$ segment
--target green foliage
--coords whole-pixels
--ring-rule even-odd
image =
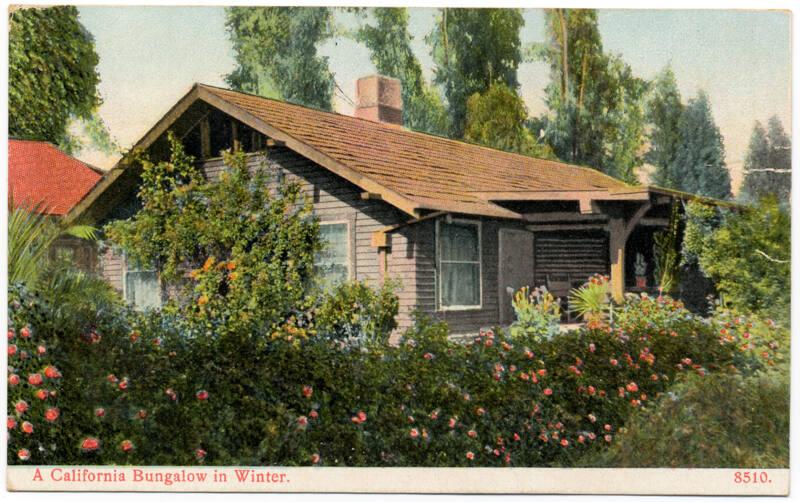
[[[21,283],[33,288],[48,265],[53,244],[59,236],[68,235],[88,240],[94,240],[96,236],[96,228],[84,225],[63,226],[40,212],[44,209],[40,204],[31,208],[15,207],[12,200],[9,205],[8,236],[8,277],[9,283]]]
[[[522,338],[533,339],[540,337],[552,338],[560,332],[560,307],[558,301],[544,287],[535,289],[531,292],[528,287],[524,287],[514,294],[512,305],[515,315],[515,320],[510,327],[510,335],[513,340]]]
[[[326,338],[357,345],[386,345],[391,333],[397,326],[395,319],[399,308],[398,299],[394,292],[399,285],[386,281],[379,290],[374,290],[362,282],[346,282],[339,285],[331,292],[323,298],[314,315],[314,323],[317,334]]]
[[[695,201],[691,201],[685,204],[685,227],[681,252],[681,263],[691,265],[696,264],[706,245],[709,238],[718,227],[722,224],[723,216],[719,208],[716,206]]]
[[[550,339],[534,332],[511,338],[503,332],[483,332],[465,344],[449,340],[447,326],[420,319],[395,346],[371,344],[354,351],[327,337],[282,337],[270,343],[250,334],[206,337],[185,331],[181,313],[71,308],[71,301],[59,306],[63,313],[55,319],[52,309],[59,296],[33,295],[20,288],[10,289],[9,318],[17,351],[9,354],[10,374],[21,378],[9,395],[10,408],[39,388],[26,378],[46,365],[56,365],[63,377],[44,379],[44,387],[59,391],[23,413],[10,412],[15,422],[32,421],[35,432],[28,436],[16,428],[10,431],[9,463],[176,465],[243,465],[462,466],[569,466],[606,449],[641,408],[645,410],[685,374],[711,376],[722,373],[750,375],[787,363],[788,331],[722,310],[710,322],[694,317],[669,298],[642,298],[626,302],[613,325],[600,329],[580,329]],[[52,423],[42,420],[43,407],[57,405],[61,415]],[[100,447],[85,452],[81,447],[87,438],[98,438]],[[22,447],[32,451],[26,462],[15,455]],[[33,334],[29,339],[22,336],[24,326]],[[776,419],[785,420],[784,412],[776,409]],[[786,393],[775,392],[774,399],[786,399]]]
[[[778,118],[773,115],[768,124],[769,132],[765,131],[762,125],[756,121],[751,137],[744,166],[744,179],[741,189],[740,198],[749,202],[755,202],[760,198],[770,195],[775,195],[780,202],[788,206],[791,189],[791,142]]]
[[[312,213],[312,207],[297,183],[281,183],[271,191],[266,169],[250,170],[244,153],[225,154],[226,169],[215,182],[205,180],[179,142],[170,136],[172,154],[168,161],[153,163],[144,158],[139,159],[143,169],[139,197],[143,208],[131,219],[112,222],[105,228],[108,238],[123,250],[133,262],[156,269],[166,287],[178,291],[177,297],[168,308],[184,312],[202,331],[251,332],[262,334],[288,320],[294,310],[304,306],[310,286],[315,253],[319,250],[318,225]]]
[[[584,462],[585,466],[598,465],[605,467],[742,468],[789,468],[789,384],[788,370],[780,373],[772,372],[750,377],[738,375],[717,374],[703,377],[693,375],[677,385],[653,407],[635,418],[615,446],[597,458]]]
[[[447,114],[439,94],[425,82],[422,72],[422,68],[411,48],[412,37],[408,30],[408,8],[380,8],[369,9],[375,20],[375,25],[361,26],[356,35],[356,39],[365,44],[370,51],[372,60],[379,74],[400,79],[402,86],[403,116],[404,126],[410,129],[444,136],[448,131]]]
[[[715,282],[725,301],[733,306],[753,312],[760,312],[786,324],[790,321],[789,309],[791,295],[790,272],[790,217],[787,211],[781,207],[773,196],[761,200],[757,206],[729,214],[723,224],[704,241],[699,254],[699,263],[703,272]]]
[[[525,23],[520,9],[493,9],[441,8],[434,29],[427,39],[432,48],[434,63],[434,82],[442,87],[447,101],[451,137],[462,138],[466,127],[467,101],[471,95],[484,93],[495,83],[504,84],[507,88],[516,90],[518,86],[517,70],[522,56],[521,51],[520,30]]]
[[[684,107],[672,68],[668,65],[658,74],[653,83],[647,109],[647,122],[653,125],[648,137],[650,146],[645,159],[656,168],[651,177],[652,183],[659,186],[667,187],[672,186],[668,170],[673,163],[680,144],[679,126]]]
[[[634,76],[629,66],[618,57],[604,53],[595,10],[583,9],[551,9],[546,11],[545,26],[549,41],[546,46],[536,51],[534,56],[544,59],[551,69],[550,82],[547,87],[545,100],[549,110],[545,118],[545,139],[552,147],[557,157],[565,161],[589,166],[628,182],[635,182],[634,169],[643,163],[640,153],[644,144],[645,115],[644,100],[648,85],[645,81]]]
[[[78,9],[73,6],[58,6],[46,8],[26,8],[14,9],[9,18],[9,135],[13,137],[45,141],[69,147],[67,151],[78,149],[78,144],[68,130],[72,119],[79,119],[91,123],[96,120],[95,112],[101,101],[98,92],[99,76],[96,69],[99,59],[95,51],[93,38],[78,20]]]
[[[673,291],[677,288],[679,276],[681,259],[680,248],[680,223],[681,221],[679,204],[673,204],[669,223],[668,227],[654,235],[655,276],[662,291],[668,293]]]
[[[726,200],[731,194],[730,177],[724,158],[725,154],[722,136],[714,121],[707,95],[701,91],[696,98],[689,101],[679,123],[680,143],[674,160],[668,169],[665,180],[668,187],[692,193]]]
[[[331,110],[335,83],[326,58],[318,54],[319,45],[332,35],[332,13],[329,7],[229,7],[225,9],[226,27],[233,44],[237,67],[225,80],[234,89],[325,110]]]
[[[552,157],[552,151],[545,145],[539,144],[535,137],[525,125],[528,115],[525,105],[521,97],[513,90],[501,83],[495,83],[483,94],[474,94],[467,99],[464,138],[467,141],[506,151],[543,158]]]
[[[607,313],[611,307],[611,301],[608,278],[600,275],[594,275],[582,287],[571,290],[569,298],[569,305],[570,311],[577,313],[591,327],[598,327],[604,325],[607,318]]]

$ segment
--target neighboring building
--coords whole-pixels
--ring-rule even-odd
[[[592,169],[528,157],[403,129],[399,81],[375,75],[359,80],[356,118],[196,83],[137,144],[157,160],[168,156],[166,133],[172,129],[212,180],[224,169],[219,152],[231,148],[247,151],[253,169],[264,168],[301,183],[313,202],[329,247],[320,262],[334,279],[358,279],[376,283],[390,276],[401,280],[399,327],[410,326],[414,309],[447,321],[454,333],[474,332],[483,327],[506,324],[513,320],[510,291],[523,286],[547,285],[562,295],[595,273],[610,274],[615,298],[637,286],[632,273],[636,253],[642,253],[648,266],[648,284],[652,286],[653,232],[666,225],[674,201],[688,195],[652,187],[628,185]],[[132,216],[137,209],[136,193],[140,172],[121,163],[109,172],[98,185],[70,214],[70,220],[99,223]],[[110,249],[102,255],[101,268],[105,277],[131,300],[156,298],[161,294],[155,272],[138,270]]]
[[[50,143],[37,141],[10,139],[8,145],[8,170],[9,198],[15,208],[23,207],[54,218],[62,218],[91,191],[102,177],[101,171],[66,154]],[[55,252],[65,252],[70,254],[78,265],[87,270],[94,269],[95,263],[94,246],[90,243],[73,237],[61,237],[55,242]]]

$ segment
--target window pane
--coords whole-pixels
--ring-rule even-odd
[[[449,224],[443,223],[440,226],[440,251],[442,260],[451,261],[479,261],[478,226],[473,224],[467,224],[453,223]]]
[[[479,264],[461,263],[441,263],[442,296],[441,301],[442,306],[476,306],[480,305],[480,271]]]
[[[125,286],[125,296],[127,301],[132,304],[138,309],[157,308],[161,307],[161,290],[157,275],[154,271],[129,271],[126,273]]]
[[[317,254],[315,261],[317,272],[324,284],[337,284],[348,280],[348,265],[349,261],[348,252],[348,225],[344,223],[339,224],[324,224],[320,225],[320,237],[324,246],[323,250]]]

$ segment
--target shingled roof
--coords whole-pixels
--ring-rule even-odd
[[[515,192],[630,191],[633,187],[590,168],[511,153],[464,142],[412,131],[385,124],[205,85],[199,85],[208,93],[268,124],[371,180],[414,202],[418,209],[444,210],[491,216],[512,216],[509,211],[492,202],[485,194]]]
[[[426,210],[521,219],[521,214],[508,209],[497,202],[532,200],[570,200],[588,204],[594,200],[647,200],[650,193],[662,191],[656,187],[632,186],[588,167],[530,157],[405,129],[397,126],[315,109],[244,93],[202,84],[195,84],[134,147],[146,148],[167,131],[175,121],[197,101],[205,102],[315,162],[371,194],[375,193],[387,202],[413,216],[419,216]],[[124,169],[124,158],[98,185],[86,200],[67,217],[75,219],[121,176]]]
[[[57,216],[63,216],[88,194],[101,178],[101,174],[90,166],[68,155],[48,142],[10,139],[8,146],[8,163],[9,196],[17,207],[36,208],[40,213]]]

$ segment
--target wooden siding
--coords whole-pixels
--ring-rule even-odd
[[[584,231],[577,230],[566,232],[535,232],[534,239],[534,259],[535,281],[537,286],[546,285],[548,273],[563,276],[568,273],[571,280],[584,281],[594,274],[609,274],[609,257],[608,234],[603,231]]]

